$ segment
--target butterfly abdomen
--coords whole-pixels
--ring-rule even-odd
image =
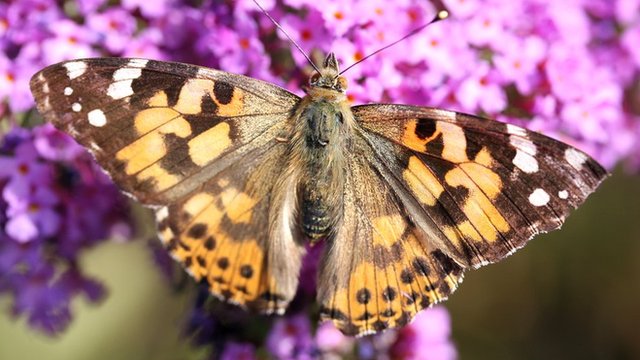
[[[312,240],[328,237],[341,219],[345,175],[344,157],[348,149],[349,130],[345,122],[345,117],[350,117],[349,113],[345,115],[341,104],[327,99],[320,99],[309,96],[302,101],[298,114],[297,123],[297,145],[291,149],[297,153],[293,156],[299,159],[303,170],[299,184],[298,192],[299,196],[299,222],[303,233]]]
[[[330,210],[327,206],[327,201],[316,191],[314,191],[313,187],[307,187],[303,188],[300,210],[302,232],[308,237],[313,240],[319,239],[326,236],[330,231],[334,221],[333,221]]]

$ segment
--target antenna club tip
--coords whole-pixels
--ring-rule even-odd
[[[437,16],[436,16],[438,20],[443,20],[449,17],[449,12],[446,10],[442,10],[438,12]]]

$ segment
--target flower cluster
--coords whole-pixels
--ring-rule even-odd
[[[638,143],[633,140],[640,134],[639,110],[637,106],[640,59],[640,0],[580,0],[559,2],[550,0],[446,0],[439,2],[450,11],[451,17],[350,70],[349,97],[356,103],[384,101],[443,107],[483,114],[550,134],[581,147],[610,168],[624,158],[640,164]],[[12,113],[33,107],[27,84],[29,77],[40,67],[66,59],[93,56],[133,56],[190,62],[243,74],[282,84],[294,90],[305,84],[310,68],[301,54],[293,50],[264,14],[260,13],[251,0],[229,2],[209,0],[194,2],[180,0],[108,2],[104,0],[64,1],[64,6],[53,0],[21,0],[0,4],[0,98],[6,98]],[[343,65],[349,65],[430,20],[438,9],[430,2],[369,0],[351,1],[264,0],[262,5],[306,51],[314,55],[334,51]]]
[[[107,177],[96,167],[88,153],[69,137],[57,131],[51,125],[41,125],[30,131],[18,128],[5,135],[0,148],[0,272],[0,293],[11,294],[14,300],[12,314],[26,316],[30,325],[48,333],[55,333],[65,328],[71,318],[69,303],[75,295],[84,295],[90,302],[98,302],[104,295],[104,289],[99,282],[84,275],[77,263],[80,252],[103,240],[116,237],[124,240],[131,235],[132,226],[129,219],[127,202],[123,199]]]
[[[441,5],[447,8],[452,16],[349,70],[348,96],[353,103],[388,102],[435,106],[488,116],[541,131],[583,148],[609,168],[624,161],[636,172],[640,167],[640,94],[640,0],[526,0],[358,1],[260,0],[261,5],[281,23],[291,37],[317,61],[331,50],[345,67],[431,20]],[[260,78],[299,92],[312,68],[252,1],[122,0],[11,0],[0,3],[0,118],[16,121],[34,106],[27,84],[31,75],[44,66],[67,59],[96,56],[124,56],[188,62]],[[0,291],[13,293],[16,313],[28,313],[35,325],[52,331],[64,327],[69,318],[68,296],[82,291],[98,299],[102,288],[82,275],[74,261],[78,251],[128,225],[113,189],[78,148],[48,126],[29,131],[15,130],[4,138],[0,218],[4,231],[0,235],[0,275]],[[448,322],[444,308],[429,310],[406,329],[356,341],[343,337],[327,324],[315,330],[307,315],[313,287],[306,286],[300,290],[302,303],[285,318],[263,326],[272,330],[260,340],[243,337],[237,328],[218,347],[227,358],[254,357],[257,346],[265,346],[271,355],[292,358],[331,353],[365,357],[381,349],[392,358],[424,357],[451,358],[456,354],[448,339]],[[189,323],[207,342],[224,328],[197,305]],[[418,342],[434,350],[416,354],[412,350]],[[55,261],[65,262],[67,268],[61,275]]]
[[[456,358],[457,352],[450,339],[451,325],[448,312],[439,305],[419,313],[412,323],[397,331],[391,331],[361,338],[355,338],[343,335],[331,322],[325,322],[315,326],[315,317],[309,315],[309,311],[289,312],[284,317],[270,318],[249,318],[241,310],[225,307],[206,310],[201,302],[192,315],[192,323],[199,326],[189,329],[196,332],[201,344],[213,344],[215,357],[222,359],[257,359],[259,354],[269,354],[268,358],[287,360],[336,359],[391,359],[452,360]],[[266,334],[249,336],[246,327],[256,328],[257,323],[259,327],[270,329]],[[217,321],[211,316],[212,312],[226,321]]]

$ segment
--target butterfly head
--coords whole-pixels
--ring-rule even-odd
[[[344,93],[347,87],[347,81],[345,77],[339,75],[339,69],[338,62],[334,54],[335,53],[329,53],[325,59],[321,68],[312,75],[309,81],[309,85],[312,87],[329,89]]]

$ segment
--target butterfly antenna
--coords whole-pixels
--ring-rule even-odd
[[[448,11],[444,10],[440,10],[437,14],[431,21],[416,28],[401,38],[383,47],[364,57],[358,61],[352,64],[339,73],[336,77],[343,74],[348,70],[360,63],[377,54],[385,50],[418,33],[425,28],[430,25],[441,20],[446,19],[449,15]]]
[[[275,19],[259,4],[257,0],[252,0],[256,5],[271,21],[288,39],[303,55],[312,67],[319,73],[320,71],[319,69],[305,52],[289,35]]]

